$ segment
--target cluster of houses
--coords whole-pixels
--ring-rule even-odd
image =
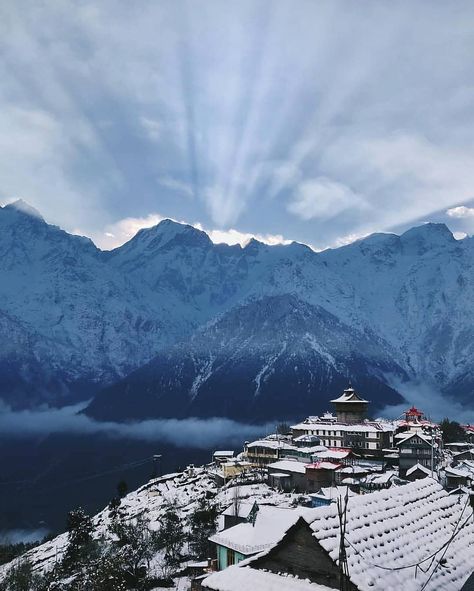
[[[349,485],[354,492],[367,492],[388,487],[402,479],[410,481],[429,476],[442,479],[447,488],[456,488],[467,485],[474,458],[474,443],[462,442],[443,448],[441,431],[438,425],[427,419],[421,411],[413,406],[405,412],[403,418],[395,421],[381,420],[374,421],[366,419],[369,402],[360,396],[353,388],[349,386],[339,398],[332,400],[336,412],[308,418],[302,422],[292,426],[284,433],[273,434],[259,440],[246,443],[243,452],[235,459],[232,452],[216,452],[215,459],[217,463],[216,478],[219,484],[224,484],[239,474],[254,474],[258,468],[270,486],[283,490],[314,494],[314,503],[324,504],[318,494],[324,488],[341,485]],[[466,433],[472,428],[466,425]]]
[[[298,505],[293,508],[247,502],[233,504],[225,510],[221,530],[210,538],[216,549],[218,571],[194,581],[194,588],[216,591],[269,591],[275,589],[294,591],[404,589],[451,590],[474,589],[474,509],[474,436],[474,428],[466,425],[466,441],[443,445],[440,428],[415,407],[410,408],[399,421],[366,420],[368,402],[350,387],[333,401],[335,414],[327,413],[320,417],[310,417],[284,431],[247,444],[235,459],[230,451],[215,452],[215,476],[221,485],[232,486],[260,480],[273,489],[300,495]]]

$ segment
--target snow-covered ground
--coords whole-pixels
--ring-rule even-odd
[[[210,467],[189,468],[183,472],[165,475],[150,482],[125,496],[122,500],[120,510],[125,520],[133,520],[142,515],[150,525],[150,529],[159,529],[160,519],[168,502],[175,503],[178,513],[185,524],[186,518],[192,513],[200,499],[207,494],[213,494],[222,511],[235,502],[235,487],[217,488]],[[260,505],[265,505],[289,508],[294,506],[300,495],[276,492],[263,483],[259,484],[242,485],[238,487],[238,496],[241,502],[248,500],[255,501]],[[67,533],[63,533],[52,540],[32,549],[24,555],[38,571],[49,570],[60,560],[67,546],[68,538]],[[108,506],[93,517],[94,529],[94,537],[109,539],[110,512]],[[10,565],[0,566],[0,576]],[[159,563],[158,556],[155,563]]]

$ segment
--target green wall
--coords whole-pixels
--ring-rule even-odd
[[[217,547],[218,570],[222,570],[228,567],[227,558],[227,548],[218,544]],[[247,558],[247,556],[235,551],[235,564]]]

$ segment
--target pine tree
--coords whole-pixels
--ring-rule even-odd
[[[153,536],[154,543],[156,550],[163,550],[164,558],[162,566],[164,575],[168,576],[175,571],[178,567],[182,558],[182,552],[186,539],[186,535],[183,528],[182,521],[177,512],[177,508],[175,503],[167,503],[163,516],[161,517],[159,530]]]
[[[218,514],[218,507],[216,503],[203,497],[199,500],[195,509],[189,518],[190,531],[189,536],[189,544],[191,549],[195,556],[202,558],[212,557],[213,547],[208,538],[215,533]]]
[[[126,482],[127,481],[121,480],[117,485],[117,491],[120,499],[127,495],[128,490],[128,486]]]
[[[0,591],[43,591],[45,588],[45,582],[42,576],[38,573],[34,573],[32,564],[28,560],[24,559],[9,568],[4,578],[0,583]]]
[[[68,545],[62,561],[62,569],[66,572],[72,572],[98,555],[98,542],[93,539],[92,534],[94,528],[91,517],[85,513],[81,507],[70,512],[67,519]]]

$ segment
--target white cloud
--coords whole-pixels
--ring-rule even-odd
[[[57,433],[80,434],[102,434],[112,438],[125,438],[144,441],[162,441],[181,447],[189,446],[189,440],[193,441],[194,447],[206,449],[225,444],[237,446],[242,445],[243,440],[255,438],[271,431],[271,425],[249,425],[224,418],[192,419],[153,419],[126,423],[106,422],[98,422],[78,412],[85,408],[86,402],[60,409],[46,407],[17,411],[13,411],[0,400],[0,429],[2,434],[20,438],[29,437],[33,435],[47,435]]]
[[[183,194],[189,197],[193,197],[193,190],[191,186],[187,183],[180,181],[169,176],[166,176],[158,178],[158,183],[162,186],[167,188],[175,192]]]
[[[456,240],[462,240],[468,236],[468,234],[464,232],[458,231],[454,232],[453,231],[453,235]]]
[[[152,213],[144,217],[130,217],[122,219],[114,223],[107,225],[102,232],[95,232],[90,234],[90,237],[98,247],[104,250],[110,250],[122,245],[133,237],[140,229],[153,227],[162,221],[164,217],[156,213]],[[89,235],[81,229],[77,228],[72,233],[80,235]]]
[[[144,217],[130,217],[122,219],[112,224],[107,225],[102,232],[93,233],[90,237],[98,247],[104,250],[109,250],[120,246],[131,239],[140,229],[153,227],[158,224],[166,218],[160,214],[156,213],[152,213]],[[264,234],[244,232],[231,228],[227,230],[217,229],[208,229],[198,222],[190,224],[181,220],[172,220],[177,222],[194,226],[194,227],[207,233],[210,238],[215,244],[224,243],[231,245],[239,244],[245,246],[252,238],[269,245],[283,244],[287,245],[293,241],[288,239],[278,234]],[[88,235],[83,230],[76,228],[73,233],[80,235]]]
[[[470,208],[465,206],[457,206],[447,210],[446,213],[449,217],[456,218],[474,218],[474,208]]]
[[[161,136],[162,126],[160,122],[156,120],[142,116],[140,118],[140,122],[145,131],[147,136],[153,141],[158,141]]]
[[[355,208],[359,209],[365,207],[366,205],[363,199],[349,188],[343,184],[324,177],[320,177],[312,179],[306,180],[298,185],[288,206],[288,211],[305,220],[309,220],[315,218],[330,218],[345,210]]]
[[[352,243],[363,238],[367,237],[369,234],[362,234],[352,233],[337,238],[331,246],[332,248],[335,247],[339,247],[347,245]]]
[[[201,224],[195,224],[193,225],[199,229],[204,230],[215,244],[224,243],[231,245],[238,244],[245,246],[252,238],[269,245],[285,244],[286,245],[291,243],[292,241],[284,238],[282,235],[264,234],[257,234],[242,232],[235,229],[223,230],[207,230],[202,227]]]

